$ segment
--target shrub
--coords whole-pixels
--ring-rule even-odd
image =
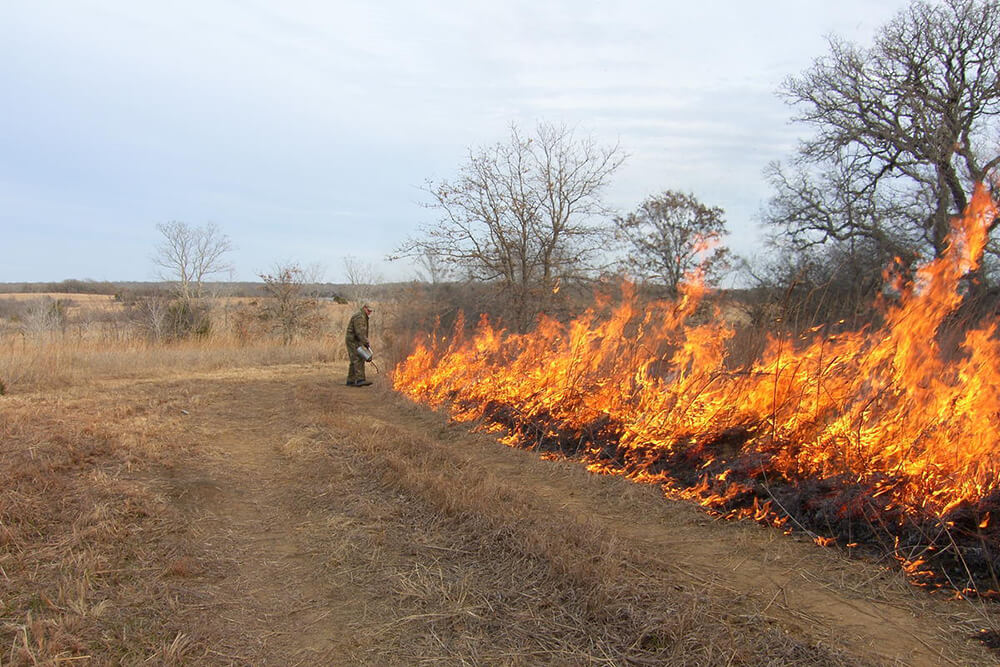
[[[183,299],[178,299],[169,304],[166,315],[166,335],[171,338],[185,338],[193,335],[200,336],[207,336],[211,331],[211,321],[208,305],[191,300]]]

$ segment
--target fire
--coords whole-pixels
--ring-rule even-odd
[[[883,302],[882,324],[857,331],[815,330],[798,341],[772,335],[760,359],[737,369],[726,363],[727,343],[735,333],[718,312],[704,318],[707,290],[696,275],[690,276],[677,301],[655,303],[640,309],[634,291],[627,287],[620,304],[599,303],[568,324],[543,317],[533,332],[514,335],[482,319],[473,335],[464,337],[462,321],[449,339],[435,336],[420,345],[394,372],[395,388],[417,401],[449,410],[456,420],[501,424],[506,430],[505,443],[554,451],[584,459],[591,469],[663,485],[668,495],[692,499],[729,516],[751,517],[782,525],[789,520],[853,528],[863,523],[899,536],[906,521],[957,522],[973,531],[991,530],[988,508],[1000,501],[1000,349],[995,322],[968,331],[953,358],[946,358],[935,339],[940,327],[961,302],[961,279],[977,267],[997,208],[985,188],[979,187],[965,216],[954,221],[948,252],[920,268],[913,283],[899,286],[898,298]],[[818,544],[832,544],[834,537],[815,537]],[[918,560],[903,559],[916,573]]]

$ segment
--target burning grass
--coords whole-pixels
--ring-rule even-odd
[[[818,543],[889,555],[899,561],[915,582],[948,588],[960,595],[996,596],[1000,564],[1000,346],[994,321],[967,331],[955,355],[945,355],[936,341],[939,330],[961,302],[962,278],[976,267],[997,209],[981,187],[964,218],[955,221],[948,253],[920,268],[910,284],[896,283],[882,305],[882,323],[857,331],[818,329],[797,339],[772,334],[760,359],[737,368],[727,364],[727,342],[735,333],[720,317],[698,318],[698,307],[706,293],[696,279],[688,283],[679,301],[655,303],[640,312],[633,294],[617,304],[603,303],[566,325],[544,318],[534,332],[516,336],[483,321],[473,337],[430,338],[395,370],[394,386],[410,397],[437,407],[447,406],[457,420],[483,420],[506,429],[505,443],[582,459],[593,470],[660,485],[669,496],[691,499],[725,516],[751,518],[812,533]]]

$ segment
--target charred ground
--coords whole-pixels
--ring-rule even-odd
[[[877,562],[897,562],[913,583],[947,595],[960,595],[995,600],[1000,590],[1000,523],[989,519],[1000,516],[1000,494],[993,493],[974,503],[962,502],[940,516],[921,511],[919,507],[888,506],[881,496],[902,480],[883,473],[868,474],[864,480],[847,473],[825,478],[791,477],[779,473],[772,460],[795,450],[794,442],[773,443],[771,447],[747,446],[748,442],[760,443],[757,435],[765,425],[734,426],[714,433],[692,435],[680,439],[671,447],[621,448],[621,428],[606,416],[576,428],[543,412],[527,417],[512,406],[494,401],[483,410],[483,419],[504,427],[519,447],[571,459],[609,473],[629,477],[639,473],[646,482],[658,483],[667,495],[695,500],[715,515],[731,518],[749,518],[793,532],[801,532],[825,546],[839,545],[847,553]]]

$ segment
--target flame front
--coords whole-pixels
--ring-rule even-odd
[[[788,517],[770,504],[778,498],[751,491],[751,485],[780,485],[812,489],[800,504],[816,504],[818,496],[838,496],[837,521],[877,506],[888,516],[922,516],[944,521],[956,507],[975,508],[974,527],[985,530],[990,520],[981,503],[998,491],[1000,463],[1000,351],[995,322],[967,331],[957,355],[944,355],[936,342],[939,327],[961,302],[960,280],[978,266],[990,225],[999,214],[988,192],[979,186],[966,215],[953,223],[950,247],[943,256],[922,266],[893,302],[883,304],[881,326],[835,334],[820,329],[796,341],[771,335],[759,360],[736,369],[726,362],[726,345],[735,333],[719,313],[702,322],[706,291],[697,275],[690,276],[677,302],[657,302],[640,310],[633,289],[617,304],[599,303],[569,324],[542,317],[535,331],[518,335],[495,328],[484,318],[471,337],[463,337],[461,321],[450,340],[434,337],[419,346],[394,372],[395,389],[420,402],[449,409],[455,419],[500,423],[510,431],[504,442],[528,447],[552,441],[588,462],[592,469],[663,484],[667,492],[743,516],[766,517],[779,524]],[[864,490],[865,506],[852,506],[852,490]]]

